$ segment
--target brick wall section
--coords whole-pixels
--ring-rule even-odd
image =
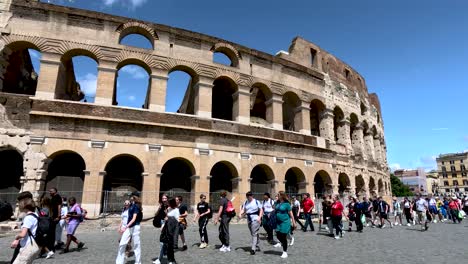
[[[4,106],[6,114],[7,119],[11,122],[11,124],[18,128],[28,129],[30,126],[30,117],[29,113],[31,109],[32,100],[30,99],[28,95],[19,95],[4,93],[0,93],[0,104]],[[4,124],[0,124],[1,128]]]

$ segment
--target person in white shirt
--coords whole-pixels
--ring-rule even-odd
[[[20,211],[26,213],[26,215],[23,220],[20,233],[15,236],[15,240],[11,244],[11,248],[16,248],[20,245],[19,253],[13,263],[14,264],[29,264],[33,262],[38,256],[40,252],[40,249],[35,240],[34,237],[36,233],[38,225],[38,216],[35,212],[35,204],[32,198],[27,198],[19,201],[19,207]]]
[[[418,222],[422,225],[422,230],[427,230],[428,228],[428,224],[426,214],[427,209],[428,211],[428,203],[419,193],[418,198],[415,203],[416,203],[416,209],[418,218]],[[424,221],[424,225],[423,223]]]
[[[251,235],[251,246],[250,255],[254,255],[257,250],[259,250],[259,232],[261,220],[263,215],[263,211],[262,206],[260,202],[254,198],[252,192],[248,191],[246,195],[247,200],[243,203],[239,217],[247,216],[248,225]]]
[[[127,226],[128,220],[129,214],[128,216],[129,208],[131,204],[130,200],[125,200],[123,209],[121,215],[121,222],[118,229],[120,235],[121,237],[124,231]],[[126,247],[126,251],[125,253],[127,257],[129,257],[131,253],[132,248],[131,243],[132,245],[132,238],[130,238],[130,240],[128,243]]]
[[[56,242],[56,246],[57,248],[61,248],[64,244],[64,243],[61,239],[62,237],[63,229],[67,227],[66,217],[68,213],[68,206],[67,199],[66,197],[62,197],[62,205],[60,215],[61,218],[56,229],[55,236]]]
[[[271,244],[276,245],[274,246],[280,245],[279,243],[274,240],[273,233],[273,229],[270,222],[271,214],[273,214],[275,201],[272,200],[270,195],[267,191],[267,193],[265,193],[263,198],[262,205],[263,213],[262,224],[264,228],[267,233],[267,241]]]

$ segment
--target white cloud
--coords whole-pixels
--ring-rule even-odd
[[[103,0],[105,6],[111,6],[117,3],[120,3],[120,5],[127,6],[128,6],[132,9],[136,9],[135,8],[140,6],[147,2],[147,0]]]
[[[126,98],[130,101],[135,101],[136,99],[137,98],[133,95],[131,95]]]
[[[442,127],[440,128],[433,128],[430,130],[435,131],[440,131],[449,130],[449,128]]]
[[[77,79],[80,85],[80,87],[84,94],[88,97],[95,97],[96,91],[97,77],[96,75],[91,73],[88,73],[84,76],[82,76]]]
[[[391,164],[389,165],[392,171],[398,170],[402,168],[401,167],[400,164],[396,163]]]
[[[148,76],[147,72],[140,67],[133,65],[128,65],[123,67],[122,67],[121,71],[127,74],[129,74],[132,78],[137,79],[143,79],[148,78]]]

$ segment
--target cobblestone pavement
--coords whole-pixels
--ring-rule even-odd
[[[296,242],[289,250],[289,258],[284,260],[280,258],[281,249],[272,247],[262,240],[260,245],[262,251],[253,256],[248,253],[250,237],[246,225],[240,224],[231,224],[231,244],[232,252],[226,253],[219,252],[216,248],[220,245],[217,235],[217,226],[210,224],[209,229],[210,246],[206,249],[198,250],[198,228],[192,223],[186,231],[189,249],[184,252],[176,252],[176,259],[178,263],[206,263],[210,264],[219,263],[235,264],[240,263],[325,263],[329,264],[338,263],[355,264],[372,263],[412,263],[416,264],[439,263],[467,263],[468,255],[467,247],[468,235],[468,221],[466,220],[461,224],[455,224],[447,223],[431,224],[429,230],[422,233],[418,227],[397,226],[393,228],[379,229],[365,228],[364,233],[346,232],[345,237],[339,241],[327,236],[324,231],[320,232],[295,232]],[[118,235],[116,231],[87,230],[83,227],[78,233],[77,237],[86,243],[85,248],[79,252],[74,250],[66,254],[58,254],[52,259],[39,259],[33,263],[115,263],[117,248]],[[142,263],[151,263],[151,258],[156,256],[159,251],[159,231],[149,225],[142,227]],[[9,247],[12,236],[0,238],[0,264],[9,262],[12,251]],[[133,258],[129,258],[126,263],[134,263]]]

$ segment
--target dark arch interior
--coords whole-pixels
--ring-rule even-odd
[[[1,53],[2,61],[4,61],[6,69],[0,79],[1,84],[0,87],[0,91],[10,93],[34,95],[36,91],[39,71],[35,69],[33,63],[29,49],[37,51],[39,50],[30,43],[22,42],[20,43],[15,43],[5,46]]]
[[[346,174],[342,173],[339,176],[339,188],[338,190],[339,194],[343,194],[344,192],[348,190],[349,185],[350,185],[348,176]]]
[[[357,176],[355,180],[356,180],[356,194],[359,194],[364,191],[365,185],[363,177],[360,175],[358,176]]]
[[[300,192],[301,188],[300,184],[302,184],[305,182],[305,178],[302,172],[297,169],[292,168],[287,171],[285,176],[286,184],[285,183],[286,192],[290,195],[296,195]]]
[[[300,105],[300,99],[295,94],[291,92],[287,92],[287,93],[283,95],[282,113],[283,119],[283,129],[286,130],[295,131],[297,128],[295,122],[296,113],[297,109]]]
[[[258,87],[253,87],[251,90],[251,95],[256,97],[255,98],[251,107],[250,114],[251,120],[252,120],[257,123],[265,123],[267,122],[266,117],[266,104],[267,98],[264,92]]]
[[[23,174],[23,156],[15,150],[6,149],[8,150],[0,150],[0,159],[4,165],[2,166],[2,170],[0,174],[0,201],[6,201],[13,205],[15,205],[17,193],[21,190],[20,178]]]
[[[218,192],[221,191],[225,191],[232,192],[233,188],[233,186],[232,179],[238,176],[233,172],[233,170],[231,167],[224,163],[220,162],[219,162],[215,164],[211,170],[210,174],[212,177],[210,180],[210,193]]]
[[[369,190],[370,192],[375,191],[375,182],[373,178],[371,177],[369,181]]]
[[[358,140],[352,136],[356,130],[356,126],[357,127],[359,121],[356,114],[355,115],[354,113],[350,115],[350,139],[353,141]]]
[[[122,155],[113,158],[106,166],[105,170],[107,174],[106,175],[104,181],[104,190],[107,191],[127,191],[125,192],[142,191],[143,178],[142,180],[143,167],[140,161],[136,158],[132,156],[128,155]]]
[[[378,183],[378,190],[379,194],[383,192],[385,190],[383,189],[384,187],[382,180],[379,180]]]
[[[311,134],[316,136],[320,136],[320,127],[321,115],[325,107],[324,106],[320,101],[316,100],[315,100],[311,102],[310,109],[310,118]]]
[[[219,78],[214,81],[214,85],[212,91],[212,117],[215,118],[227,120],[233,120],[233,96],[237,89],[235,83],[227,78]]]
[[[321,197],[326,194],[330,194],[331,189],[330,184],[331,184],[331,180],[329,176],[326,172],[322,171],[320,171],[315,175],[314,180],[314,191],[316,196]]]
[[[344,115],[342,110],[338,107],[335,107],[333,112],[334,116],[334,120],[333,118],[334,124],[334,131],[335,141],[337,141],[339,140],[338,129],[341,125],[341,121],[344,119]]]
[[[187,192],[191,191],[192,182],[191,178],[194,174],[192,167],[188,162],[182,159],[176,159],[178,158],[169,160],[165,163],[161,171],[162,174],[161,179],[160,188],[161,192],[165,192],[173,190],[177,190]]]
[[[84,181],[84,171],[86,168],[84,160],[79,154],[72,152],[65,152],[54,155],[52,161],[49,165],[46,180],[45,191],[53,187],[57,188],[59,190],[60,194],[66,197],[73,196],[80,202],[82,194]]]
[[[263,193],[267,192],[271,194],[273,189],[272,187],[272,183],[270,181],[274,179],[273,173],[270,168],[265,165],[257,165],[252,169],[250,177],[251,181],[251,190],[254,194],[256,198],[260,199],[263,195]]]

